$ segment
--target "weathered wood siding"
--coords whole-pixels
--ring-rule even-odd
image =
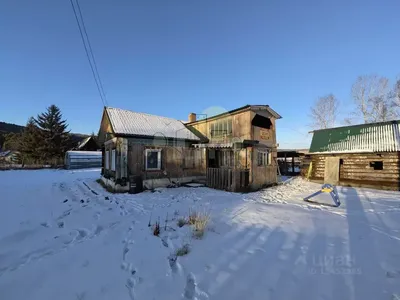
[[[215,119],[202,120],[195,124],[190,125],[201,133],[208,138],[210,143],[226,143],[231,142],[234,138],[243,139],[251,139],[251,112],[247,110],[247,111],[238,112],[234,114],[220,117]],[[213,137],[211,135],[211,125],[222,120],[228,120],[232,122],[232,133],[225,136]]]
[[[206,176],[207,180],[206,182],[208,187],[235,192],[248,191],[249,185],[249,170],[238,169],[226,168],[207,168]]]
[[[339,185],[348,186],[360,186],[393,190],[399,190],[400,186],[400,152],[392,152],[388,153],[379,153],[343,154],[334,155],[340,159],[339,174]],[[312,167],[311,180],[318,181],[324,181],[325,162],[325,158],[332,155],[312,155]],[[375,170],[369,163],[377,161],[383,163],[383,170]]]
[[[270,129],[262,128],[256,126],[252,126],[252,130],[251,139],[257,140],[261,142],[259,143],[270,145],[275,145],[276,143],[276,129],[275,125],[276,121],[274,117],[273,117],[266,111],[251,111],[250,121],[254,118],[256,114],[263,116],[270,119],[272,123],[272,125]]]
[[[199,176],[204,176],[206,171],[205,168],[205,153],[204,149],[195,149],[190,147],[180,146],[171,146],[167,145],[161,146],[155,146],[151,143],[147,144],[137,143],[136,139],[128,139],[128,171],[129,175],[138,175],[142,176],[143,180],[150,179],[176,177]],[[161,149],[161,170],[154,171],[152,170],[146,170],[145,165],[145,149]]]
[[[109,119],[105,110],[103,110],[103,113],[99,131],[98,136],[98,142],[100,147],[102,147],[107,138],[112,138],[113,136],[114,135],[109,135],[111,136],[107,137],[107,133],[113,133],[113,130]]]

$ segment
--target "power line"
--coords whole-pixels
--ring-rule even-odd
[[[85,34],[90,53],[93,61],[95,71],[98,77],[98,81],[104,98],[106,101],[106,96],[104,90],[102,82],[100,79],[100,77],[97,66],[96,60],[95,60],[91,45],[89,37],[87,33],[85,24],[81,10],[79,3],[79,0],[76,0],[76,2],[77,6],[81,21],[82,21],[82,27]]]
[[[70,1],[75,17],[79,30],[84,47],[87,58],[91,69],[92,73],[94,79],[101,99],[104,106],[107,106],[107,102],[103,87],[100,76],[98,72],[97,65],[93,53],[87,32],[84,23],[83,18],[78,1],[76,0],[78,10],[82,23],[81,25],[74,5],[73,0]],[[83,33],[84,32],[86,37],[86,41]]]

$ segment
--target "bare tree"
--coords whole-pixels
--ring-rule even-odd
[[[363,119],[364,123],[387,121],[396,118],[395,112],[392,108],[389,85],[389,80],[385,77],[380,77],[376,75],[367,75],[365,76],[359,76],[352,87],[352,96],[356,106],[355,114]]]
[[[394,85],[394,86],[391,92],[392,107],[397,110],[400,109],[400,79],[398,79]]]
[[[333,127],[335,126],[336,119],[338,111],[339,103],[337,99],[333,94],[329,94],[329,95],[321,97],[317,99],[314,105],[311,109],[310,116],[312,120],[311,126],[315,129],[323,129]]]

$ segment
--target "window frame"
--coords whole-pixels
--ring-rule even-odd
[[[271,151],[266,151],[258,150],[257,153],[257,166],[261,167],[263,166],[267,166],[271,165]]]
[[[162,149],[145,149],[145,170],[148,171],[160,171],[162,167],[162,154],[161,156]],[[148,153],[150,153],[151,152],[157,152],[157,167],[155,168],[149,168],[148,165]]]
[[[108,170],[109,170],[109,165],[110,167],[109,160],[109,152],[111,151],[107,150],[105,152],[105,169]]]
[[[219,137],[230,136],[232,135],[233,119],[231,118],[227,118],[225,119],[217,120],[211,123],[210,128],[210,133],[211,137]]]
[[[116,149],[112,149],[111,152],[111,171],[116,171]]]

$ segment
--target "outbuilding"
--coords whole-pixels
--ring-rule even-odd
[[[348,186],[360,187],[358,186],[392,190],[399,190],[400,186],[400,120],[387,122],[364,124],[318,130],[313,131],[313,136],[309,153],[311,155],[312,161],[309,174],[312,181]]]
[[[65,168],[68,169],[72,169],[93,168],[100,168],[102,165],[102,152],[100,151],[67,151],[65,155]]]

